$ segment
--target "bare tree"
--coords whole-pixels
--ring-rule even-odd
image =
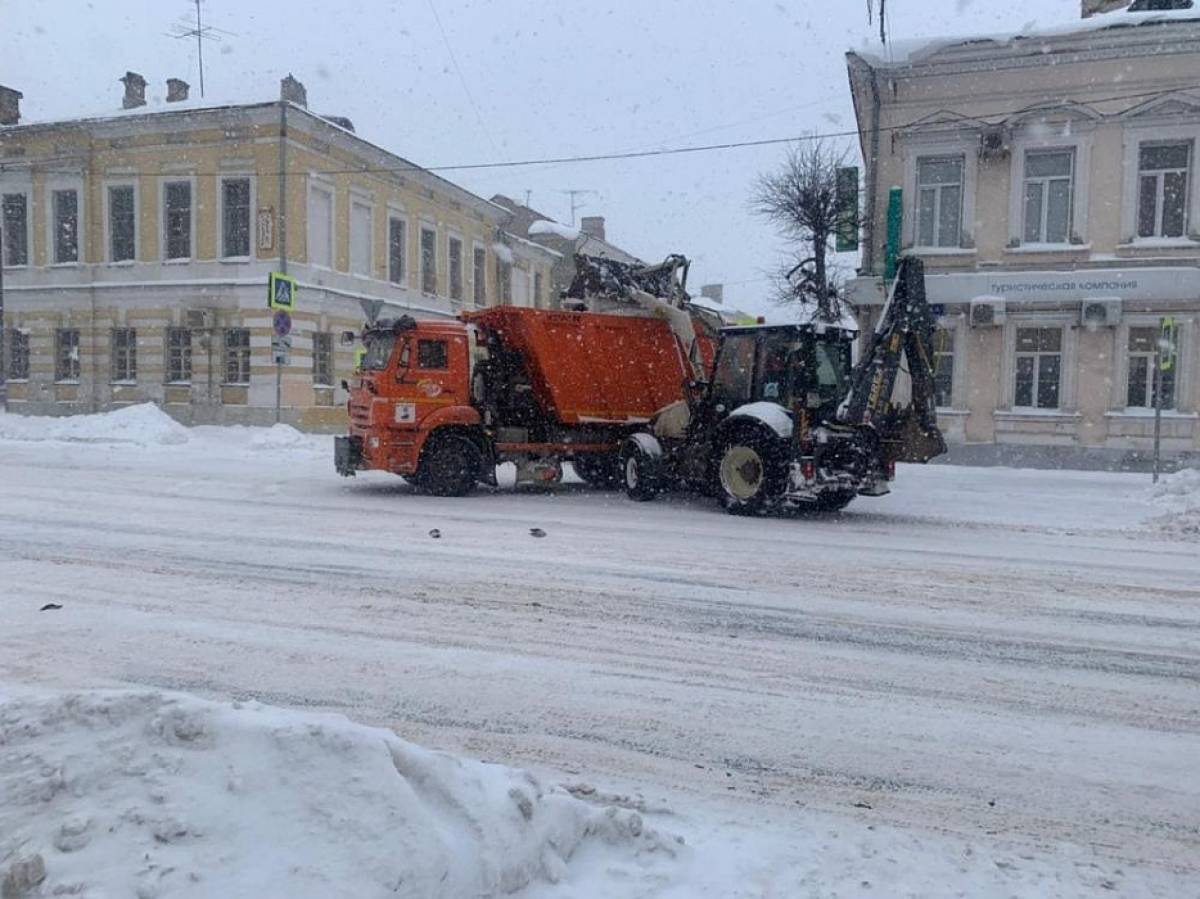
[[[814,139],[790,150],[782,166],[778,170],[758,176],[752,195],[752,210],[775,225],[781,236],[799,243],[798,262],[785,276],[781,299],[806,303],[815,302],[820,316],[831,319],[837,315],[837,288],[832,281],[828,257],[831,242],[842,226],[847,212],[838,201],[838,171],[847,161],[849,150],[837,148],[819,139]]]

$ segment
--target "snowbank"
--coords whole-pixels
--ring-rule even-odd
[[[1150,490],[1151,500],[1162,513],[1150,521],[1152,525],[1163,531],[1181,535],[1200,536],[1200,469],[1186,469],[1163,477]]]
[[[554,235],[570,241],[578,239],[580,235],[580,229],[549,220],[544,219],[533,222],[529,227],[528,232],[531,236],[538,235]]]
[[[567,873],[567,862],[582,845],[632,858],[651,853],[666,861],[678,845],[644,830],[636,813],[592,807],[524,772],[420,749],[383,730],[356,725],[339,716],[287,711],[252,703],[217,703],[155,692],[89,692],[0,698],[0,878],[6,897],[24,887],[39,895],[198,897],[473,897],[512,893],[534,882],[556,882]]]
[[[314,439],[289,425],[278,423],[268,428],[256,428],[248,443],[252,449],[267,450],[310,448]]]
[[[142,445],[175,445],[189,442],[189,430],[151,403],[144,403],[110,412],[62,417],[26,416],[0,412],[0,440],[116,443]]]

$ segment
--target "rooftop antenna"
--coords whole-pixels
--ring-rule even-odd
[[[881,43],[886,44],[887,40],[886,17],[886,0],[878,0],[879,4],[879,30]],[[873,20],[873,9],[874,5],[873,0],[867,0],[868,16],[868,21],[870,25]]]
[[[169,36],[177,38],[195,38],[197,43],[200,93],[201,99],[205,96],[204,75],[203,44],[206,40],[218,42],[225,36],[233,36],[233,33],[203,23],[202,16],[202,0],[188,0],[195,6],[195,21],[194,26],[189,18],[183,19],[173,25]]]
[[[570,200],[571,220],[570,224],[573,228],[576,224],[576,211],[581,208],[586,204],[577,201],[577,197],[589,194],[599,195],[599,191],[588,189],[566,189],[558,192],[569,196]]]

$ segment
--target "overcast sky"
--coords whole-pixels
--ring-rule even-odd
[[[275,99],[280,78],[291,71],[307,85],[310,106],[315,112],[350,116],[360,135],[420,164],[436,165],[577,155],[854,130],[842,53],[874,37],[864,0],[410,0],[204,0],[205,18],[231,34],[205,47],[206,98],[246,101]],[[579,215],[606,215],[609,239],[649,261],[679,251],[694,259],[692,283],[726,282],[727,301],[754,312],[764,310],[765,277],[783,253],[769,227],[749,212],[747,196],[756,173],[777,166],[786,149],[777,146],[635,160],[446,174],[486,198],[501,192],[522,200],[530,190],[533,206],[565,222],[571,217],[565,189],[587,189]],[[161,97],[167,76],[184,77],[199,92],[195,42],[167,37],[173,23],[195,13],[191,0],[0,0],[0,83],[24,91],[23,115],[31,121],[119,109],[122,88],[117,80],[128,68],[142,73]],[[892,39],[1008,30],[1070,21],[1079,17],[1077,0],[888,0]]]

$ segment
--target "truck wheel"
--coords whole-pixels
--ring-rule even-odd
[[[465,496],[473,490],[480,476],[481,462],[479,450],[471,440],[455,434],[432,438],[423,451],[419,472],[419,482],[432,494],[438,496]]]
[[[620,457],[622,480],[628,497],[636,501],[648,501],[654,499],[662,490],[662,481],[660,460],[634,441],[628,441],[623,449]]]
[[[622,467],[620,457],[613,455],[591,455],[577,457],[571,461],[577,475],[589,486],[604,489],[610,489],[618,486],[622,479]]]
[[[779,494],[783,486],[784,466],[779,462],[780,453],[763,437],[750,436],[744,437],[735,436],[724,444],[717,467],[720,499],[725,510],[733,514],[751,515],[759,512],[771,498]]]

